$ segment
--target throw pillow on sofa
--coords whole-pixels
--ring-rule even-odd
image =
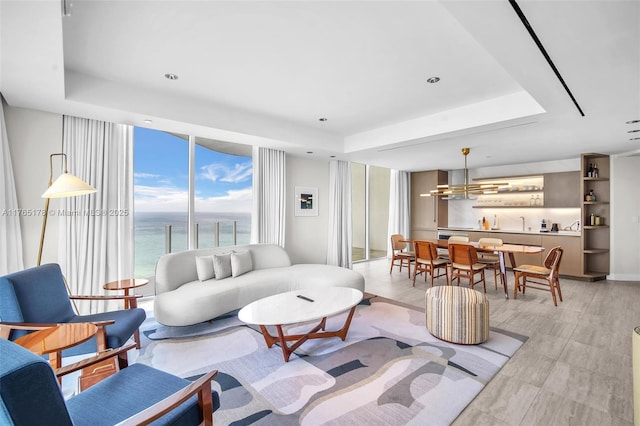
[[[247,251],[239,251],[231,253],[231,264],[232,276],[235,277],[239,276],[252,270],[253,268],[251,255],[250,251],[246,250]]]
[[[196,262],[196,268],[199,281],[204,281],[209,279],[214,278],[215,274],[213,260],[213,254],[208,256],[198,256],[195,258]]]
[[[216,280],[220,280],[232,276],[231,259],[231,252],[226,254],[213,255],[213,262],[215,277]]]

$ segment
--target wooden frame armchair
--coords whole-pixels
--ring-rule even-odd
[[[211,382],[218,372],[213,370],[192,382],[142,364],[125,365],[120,371],[97,384],[65,401],[56,378],[76,371],[127,351],[130,347],[109,351],[54,371],[43,359],[12,342],[0,338],[0,395],[4,408],[0,413],[0,424],[34,424],[79,425],[116,424],[129,425],[148,424],[157,420],[159,424],[180,425],[213,424],[212,412],[220,406],[217,392],[212,392]]]
[[[413,280],[413,285],[415,288],[415,283],[416,275],[420,272],[424,273],[425,283],[427,273],[429,273],[431,277],[431,288],[434,284],[434,278],[445,276],[448,284],[448,260],[446,259],[439,258],[436,246],[432,242],[424,241],[414,241],[415,262]],[[441,272],[436,275],[437,271],[444,269],[444,273]]]
[[[82,344],[65,351],[63,355],[74,355],[95,352],[122,347],[134,335],[146,317],[145,311],[139,308],[135,308],[85,315],[77,315],[72,308],[71,300],[104,300],[123,299],[134,300],[140,296],[69,296],[60,267],[56,264],[46,264],[0,277],[0,336],[14,340],[30,331],[39,330],[63,323],[89,322],[98,326],[96,337]],[[139,349],[139,340],[136,345]]]
[[[406,264],[408,271],[408,277],[410,278],[411,269],[410,266],[415,258],[415,253],[412,251],[407,251],[405,250],[409,244],[405,239],[403,235],[399,234],[391,235],[391,242],[392,256],[390,270],[390,274],[392,273],[394,265],[399,266],[401,272],[402,270],[402,266]]]
[[[498,255],[489,253],[479,253],[478,263],[482,263],[487,265],[487,269],[493,270],[494,278],[494,284],[496,291],[498,288],[498,275],[500,278],[500,284],[504,286],[504,278],[502,275],[500,267],[500,259]],[[503,240],[498,238],[490,238],[480,238],[478,241],[479,246],[496,246],[498,247],[503,245]]]
[[[450,277],[452,285],[454,279],[457,278],[458,287],[460,284],[460,278],[468,279],[470,288],[472,288],[482,281],[484,291],[486,294],[486,289],[485,270],[487,266],[478,262],[477,252],[474,246],[467,244],[454,244],[448,244],[451,273]],[[480,279],[475,281],[476,274],[480,274]]]
[[[562,295],[559,278],[559,268],[563,253],[562,247],[556,246],[549,251],[544,261],[544,266],[530,265],[520,265],[515,268],[514,298],[517,298],[517,294],[519,290],[524,294],[527,287],[551,292],[554,305],[557,306],[556,291],[561,302],[562,300]]]

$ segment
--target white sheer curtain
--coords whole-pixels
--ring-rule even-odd
[[[12,165],[2,103],[2,99],[0,97],[0,152],[1,156],[0,185],[1,190],[0,203],[0,243],[0,276],[24,269],[23,258],[21,230],[16,191]]]
[[[133,185],[133,128],[129,126],[73,117],[63,116],[63,151],[67,154],[69,171],[95,187],[97,192],[91,195],[63,198],[63,209],[69,214],[60,219],[60,230],[59,261],[70,287],[72,294],[91,295],[105,294],[102,284],[120,279],[133,278],[134,264]],[[76,304],[82,313],[97,312],[118,307],[113,303],[93,302],[83,302]]]
[[[334,161],[330,161],[329,200],[329,215],[327,253],[327,264],[340,266],[348,268],[352,268],[352,224],[351,201],[351,163],[344,161]]]
[[[285,247],[285,231],[286,181],[285,152],[267,148],[253,147],[253,203],[251,237],[251,243],[267,243],[276,244]]]
[[[411,191],[410,182],[410,172],[395,170],[392,169],[390,173],[389,217],[389,222],[388,227],[390,235],[397,234],[401,234],[407,238],[410,238],[410,195]],[[391,257],[392,253],[390,238],[388,240],[388,257]]]

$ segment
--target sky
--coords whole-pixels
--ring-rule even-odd
[[[139,212],[187,212],[188,192],[188,142],[165,132],[149,129],[134,127],[134,188],[135,210]],[[252,200],[252,158],[220,153],[196,145],[195,166],[195,188],[196,194],[195,211],[226,212],[251,212]]]

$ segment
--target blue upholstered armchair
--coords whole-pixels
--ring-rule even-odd
[[[55,376],[65,374],[115,355],[119,351],[111,351],[80,362],[78,366],[70,365],[54,372],[46,361],[12,342],[0,338],[0,424],[31,425],[45,424],[56,425],[112,425],[122,422],[126,424],[145,424],[155,420],[154,424],[183,425],[212,424],[212,413],[219,405],[218,394],[211,391],[211,381],[218,372],[213,371],[192,382],[142,364],[133,364],[88,389],[65,401]]]
[[[134,308],[88,315],[78,315],[73,311],[70,298],[83,299],[134,299],[139,296],[69,296],[60,267],[56,264],[46,264],[0,277],[0,337],[14,340],[32,330],[36,330],[62,323],[92,322],[98,325],[98,332],[94,338],[63,352],[63,356],[90,353],[123,346],[131,337],[145,319],[146,315],[143,309]]]

